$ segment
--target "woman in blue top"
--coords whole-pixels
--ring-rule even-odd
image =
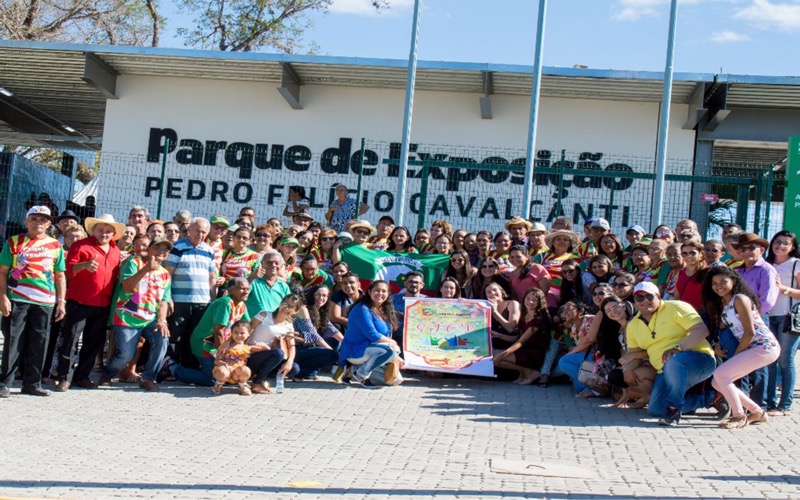
[[[386,364],[398,355],[399,349],[397,344],[391,337],[392,332],[398,327],[397,321],[392,303],[389,299],[391,293],[387,281],[376,280],[368,287],[367,291],[351,308],[348,315],[348,324],[340,348],[340,365],[344,366],[346,362],[358,366],[352,373],[352,382],[362,385],[366,384],[372,371]]]

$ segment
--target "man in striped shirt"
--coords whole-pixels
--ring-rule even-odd
[[[173,354],[176,359],[190,368],[197,368],[196,358],[192,355],[190,341],[191,334],[200,320],[212,297],[216,296],[216,267],[214,261],[214,250],[205,242],[210,229],[209,220],[199,217],[192,220],[188,228],[187,237],[179,240],[174,244],[169,256],[163,265],[172,276],[172,288],[173,312],[169,319],[170,342],[173,346]]]

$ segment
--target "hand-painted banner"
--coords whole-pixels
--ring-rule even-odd
[[[486,300],[408,298],[405,305],[404,338],[404,355],[407,368],[490,377],[494,377],[494,368],[492,359],[490,317],[491,319],[491,308]]]

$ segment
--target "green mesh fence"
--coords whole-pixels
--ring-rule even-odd
[[[119,220],[125,220],[132,205],[144,205],[154,218],[169,219],[180,209],[187,209],[196,215],[222,214],[234,218],[242,206],[254,206],[259,222],[278,216],[287,225],[290,219],[282,215],[288,200],[289,186],[302,186],[311,204],[311,215],[322,222],[339,183],[344,183],[355,197],[360,186],[360,199],[371,208],[363,217],[375,223],[381,215],[396,213],[400,152],[400,142],[365,141],[363,153],[358,142],[344,139],[337,146],[315,152],[304,146],[257,145],[186,141],[174,145],[165,141],[145,154],[97,153],[99,172],[95,191],[69,206],[84,215],[111,213]],[[411,228],[426,227],[435,219],[447,219],[455,228],[498,231],[509,218],[523,213],[525,151],[515,149],[415,144],[410,145],[405,224]],[[634,223],[649,229],[655,182],[653,159],[600,153],[541,150],[536,152],[531,218],[549,225],[557,215],[568,215],[577,225],[590,216],[606,217],[618,235]],[[771,174],[770,165],[694,165],[688,160],[669,160],[664,191],[663,223],[673,226],[682,218],[694,218],[713,235],[723,224],[733,222],[766,235],[780,229],[783,180]],[[20,225],[18,213],[7,220]]]

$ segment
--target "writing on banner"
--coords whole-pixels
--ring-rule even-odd
[[[492,360],[491,335],[491,308],[488,302],[481,300],[419,298],[407,298],[405,302],[404,339],[403,337],[406,368],[489,377],[494,377],[494,366]]]

